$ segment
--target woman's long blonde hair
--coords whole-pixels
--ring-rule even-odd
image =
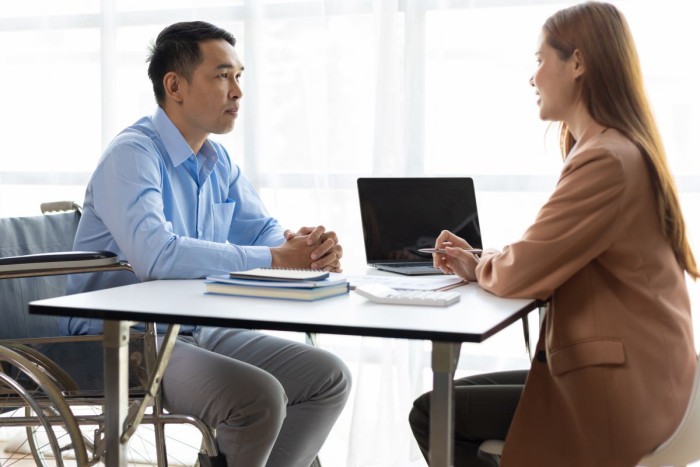
[[[618,130],[638,146],[646,161],[651,173],[662,231],[669,242],[681,267],[695,280],[700,276],[693,253],[688,243],[685,224],[674,182],[669,169],[662,141],[644,89],[640,64],[635,45],[625,18],[613,5],[597,2],[587,2],[557,12],[544,23],[543,30],[547,43],[556,50],[560,59],[567,60],[577,48],[583,58],[586,68],[579,81],[582,98],[591,117],[600,125]],[[560,147],[565,158],[576,140],[563,122],[560,129]]]

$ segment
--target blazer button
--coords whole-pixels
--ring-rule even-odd
[[[546,353],[544,350],[539,350],[536,355],[536,359],[541,362],[547,362]]]

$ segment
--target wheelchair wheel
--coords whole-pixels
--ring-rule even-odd
[[[158,459],[158,447],[150,408],[143,421],[130,439],[126,447],[126,457],[129,465],[133,464],[165,467],[169,465],[196,466],[198,452],[213,454],[206,444],[200,441],[203,437],[203,430],[197,425],[187,421],[185,417],[175,416],[176,419],[165,426],[165,443],[167,447],[166,458]],[[104,461],[105,450],[103,425],[90,423],[82,421],[80,425],[85,440],[89,459],[88,466]],[[98,405],[72,405],[73,411],[79,419],[102,419],[102,407]],[[215,444],[214,439],[209,431],[210,444]],[[95,443],[88,442],[92,437]],[[164,414],[164,418],[171,417]]]
[[[25,427],[28,440],[8,446],[0,456],[0,466],[10,465],[22,458],[33,458],[37,466],[64,466],[63,458],[74,459],[79,466],[88,464],[85,444],[77,423],[68,405],[65,401],[55,383],[47,377],[42,368],[16,351],[0,346],[0,427]]]

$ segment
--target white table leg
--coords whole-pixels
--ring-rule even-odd
[[[105,405],[105,436],[106,446],[105,459],[106,467],[126,467],[127,463],[126,454],[126,445],[120,441],[127,413],[128,393],[128,350],[130,321],[104,320],[104,361]]]
[[[430,417],[430,467],[452,467],[454,463],[454,390],[453,381],[461,347],[461,343],[442,342],[433,341],[432,358],[433,380],[433,390],[431,398]]]

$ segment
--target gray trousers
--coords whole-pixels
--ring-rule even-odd
[[[348,399],[351,383],[350,372],[340,359],[324,350],[249,330],[204,327],[199,329],[191,336],[179,336],[162,381],[164,405],[168,411],[196,416],[216,430],[217,443],[229,466],[250,467],[263,466],[308,467],[317,454]]]
[[[522,370],[477,375],[455,380],[455,444],[454,467],[487,467],[491,465],[477,457],[478,448],[481,442],[489,439],[504,440],[519,401],[528,371]],[[409,416],[409,420],[413,433],[426,460],[429,460],[430,391],[416,399]]]

